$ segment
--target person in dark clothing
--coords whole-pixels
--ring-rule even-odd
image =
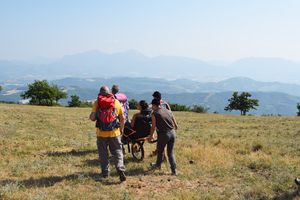
[[[150,135],[151,125],[151,111],[148,106],[147,102],[145,100],[141,100],[138,104],[137,107],[140,112],[134,114],[131,120],[131,122],[127,121],[125,124],[124,131],[122,138],[122,142],[123,144],[127,144],[130,140],[133,140],[141,138],[146,138]]]
[[[152,125],[150,135],[148,139],[150,141],[152,141],[154,132],[156,129],[158,142],[157,149],[157,158],[156,163],[151,166],[154,168],[160,168],[163,161],[163,155],[165,147],[166,145],[167,147],[167,154],[171,169],[172,173],[172,175],[177,175],[176,168],[176,162],[173,151],[176,135],[174,130],[178,128],[177,123],[171,111],[163,108],[160,104],[160,100],[158,99],[153,99],[152,102],[152,111],[153,109],[152,118]]]
[[[159,91],[155,91],[152,95],[154,99],[158,99],[160,102],[161,107],[171,111],[171,107],[170,106],[167,102],[163,100],[160,92]]]
[[[163,100],[160,92],[159,91],[155,91],[152,95],[154,99],[160,100],[159,101],[162,109],[163,108],[171,111],[171,107],[170,106],[167,102]],[[157,155],[157,151],[158,147],[156,147],[156,149],[152,152],[151,156],[155,156]],[[165,152],[164,153],[163,160],[165,160],[166,159]]]
[[[141,100],[138,105],[137,107],[140,112],[133,115],[131,122],[131,125],[132,129],[136,131],[136,133],[134,136],[135,138],[148,137],[150,133],[151,125],[151,111],[146,101],[145,100]]]

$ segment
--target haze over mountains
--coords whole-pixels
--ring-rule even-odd
[[[137,51],[131,50],[123,52],[110,54],[95,51],[91,51],[65,56],[60,59],[43,61],[45,60],[40,59],[34,62],[16,61],[0,61],[0,82],[14,79],[45,79],[50,80],[68,77],[113,77],[118,76],[141,77],[151,77],[167,79],[190,79],[204,82],[211,81],[218,81],[234,77],[247,77],[259,81],[272,81],[291,83],[300,83],[300,63],[278,58],[248,58],[242,59],[225,66],[213,64],[196,59],[183,57],[169,56],[165,56],[149,57],[142,54]]]
[[[37,79],[46,79],[68,91],[68,95],[77,94],[83,100],[89,100],[94,99],[101,85],[119,84],[123,90],[127,93],[129,98],[150,100],[152,91],[159,90],[164,94],[166,100],[175,103],[190,105],[198,104],[209,107],[211,112],[225,113],[224,108],[233,91],[247,91],[252,93],[254,98],[261,100],[259,110],[250,112],[254,114],[274,114],[295,115],[297,102],[300,102],[300,68],[300,63],[277,58],[245,58],[227,65],[222,65],[205,62],[196,59],[181,57],[168,56],[148,57],[136,51],[129,51],[111,54],[102,53],[98,51],[90,51],[83,53],[65,56],[60,59],[37,59],[33,61],[0,61],[0,85],[4,86],[0,97],[0,101],[19,101],[20,93],[27,89],[27,84]],[[66,105],[67,100],[61,102]]]

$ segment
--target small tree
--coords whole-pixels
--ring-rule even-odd
[[[130,99],[132,100],[129,100],[128,104],[129,102],[129,108],[132,109],[137,109],[138,102],[134,99]]]
[[[171,108],[172,111],[190,111],[190,108],[188,106],[179,104],[171,104],[173,103],[169,104]]]
[[[56,102],[57,104],[60,99],[64,99],[67,98],[67,93],[60,89],[59,89],[57,85],[53,85],[52,88],[54,96]]]
[[[71,95],[71,101],[68,102],[69,107],[80,107],[81,105],[80,97],[76,95]]]
[[[193,105],[190,109],[190,111],[198,113],[208,113],[206,112],[210,109],[200,105]]]
[[[41,81],[36,80],[34,83],[28,85],[28,90],[22,94],[20,95],[23,99],[27,99],[30,98],[30,104],[37,105],[44,105],[51,106],[55,103],[57,103],[59,99],[68,97],[67,96],[67,94],[59,89],[56,85],[52,86],[45,80]]]
[[[297,110],[298,108],[297,116],[300,116],[300,103],[297,103]]]
[[[244,115],[252,109],[256,109],[255,106],[259,106],[258,102],[260,102],[256,99],[250,99],[250,98],[252,95],[251,94],[247,92],[243,92],[239,95],[238,96],[238,92],[234,92],[231,98],[227,100],[229,101],[228,107],[227,105],[224,109],[224,110],[229,111],[236,110],[240,110],[242,116],[243,115]]]
[[[0,93],[2,90],[2,86],[0,84]]]

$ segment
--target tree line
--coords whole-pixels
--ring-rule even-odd
[[[205,113],[210,109],[203,106],[199,105],[188,106],[179,104],[175,104],[171,103],[169,104],[172,111],[183,111],[190,112]],[[129,108],[132,109],[137,109],[138,101],[134,99],[130,99],[132,100],[129,100]]]
[[[65,99],[68,97],[67,92],[60,88],[56,85],[50,85],[46,79],[41,81],[37,80],[28,85],[28,90],[20,95],[23,99],[30,99],[29,103],[33,105],[37,105],[50,106],[59,105],[58,101],[61,99]],[[228,101],[228,105],[223,109],[230,112],[234,110],[240,111],[240,115],[245,115],[252,109],[256,109],[259,105],[259,100],[250,98],[252,95],[248,92],[243,92],[240,94],[237,92],[233,92],[232,97]],[[189,106],[178,104],[172,104],[171,102],[170,106],[172,111],[182,111],[202,113],[206,113],[210,109],[200,105]],[[79,96],[75,95],[71,95],[71,100],[67,102],[69,107],[92,107],[92,102],[81,101]],[[138,102],[134,99],[129,100],[129,105],[130,109],[137,109]],[[297,105],[298,113],[297,111],[297,116],[300,116],[300,101]],[[0,84],[0,92],[2,91],[2,87]]]

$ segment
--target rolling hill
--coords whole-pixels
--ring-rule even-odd
[[[260,103],[258,110],[254,110],[249,113],[258,115],[267,114],[295,115],[297,111],[296,105],[300,100],[300,86],[293,84],[289,84],[265,82],[260,82],[247,78],[234,78],[218,82],[210,82],[206,83],[183,79],[175,80],[169,80],[154,78],[140,78],[117,77],[113,78],[66,78],[52,81],[53,84],[56,84],[67,91],[69,95],[77,94],[83,100],[91,100],[95,99],[101,85],[108,85],[119,84],[121,88],[127,95],[129,99],[135,99],[140,100],[142,99],[151,100],[153,91],[158,90],[162,92],[164,98],[171,103],[176,103],[188,105],[202,105],[209,108],[209,112],[228,113],[224,111],[227,101],[231,96],[234,91],[247,91],[251,93],[253,97],[259,99]],[[26,89],[26,85],[19,84],[8,84],[4,85],[4,90],[0,95],[0,101],[12,101],[17,102],[20,98],[20,93]],[[67,105],[68,98],[61,101],[62,104]],[[237,115],[238,112],[231,112]]]

